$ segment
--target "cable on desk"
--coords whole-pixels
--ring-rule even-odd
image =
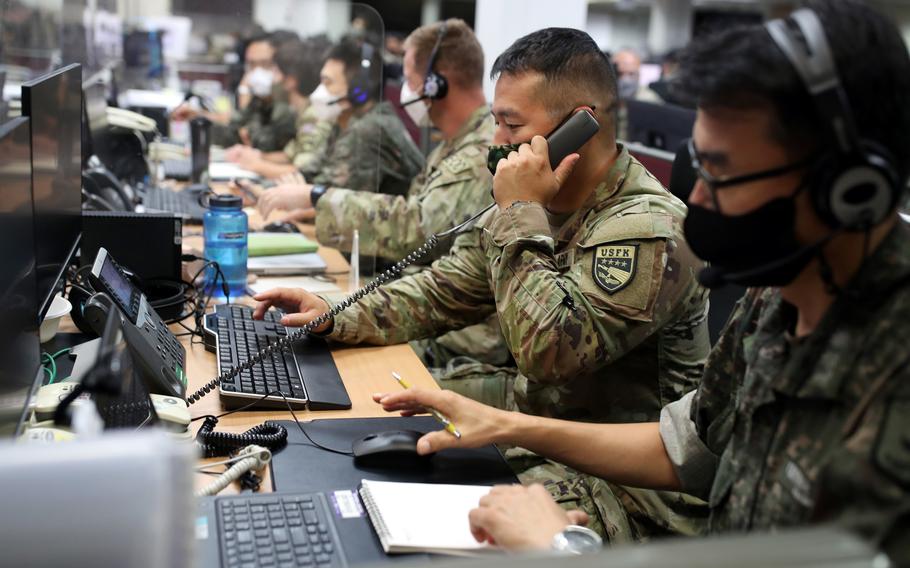
[[[305,438],[315,447],[322,450],[340,455],[353,456],[353,452],[349,451],[341,450],[325,446],[313,440],[303,427],[301,423],[286,397],[281,391],[276,390],[263,395],[247,405],[217,415],[204,415],[191,419],[191,421],[206,420],[200,430],[200,434],[207,424],[211,423],[211,428],[213,428],[219,418],[248,409],[265,399],[266,397],[275,395],[282,397],[298,428]],[[285,441],[281,448],[286,444],[287,432],[282,425],[267,422],[260,426],[268,424],[276,426],[284,431],[284,437]],[[242,436],[238,434],[214,433],[219,435],[224,434],[231,436]],[[278,449],[266,446],[260,442],[254,442],[271,449]],[[218,454],[205,457],[214,457],[227,454]],[[252,432],[252,429],[243,434]]]

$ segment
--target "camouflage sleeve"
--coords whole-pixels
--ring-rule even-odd
[[[398,260],[421,246],[430,235],[444,230],[463,220],[490,201],[487,181],[470,177],[452,178],[441,176],[428,182],[428,188],[412,187],[408,197],[360,192],[338,189],[329,190],[317,203],[316,232],[318,241],[349,252],[354,228],[359,230],[361,253]],[[419,178],[413,183],[421,184],[423,180]]]
[[[579,374],[589,374],[624,355],[680,313],[698,308],[705,300],[690,273],[696,266],[682,255],[689,250],[677,245],[678,228],[670,216],[651,212],[647,208],[605,218],[571,253],[574,257],[569,269],[560,274],[545,209],[538,203],[518,202],[506,210],[498,210],[488,225],[493,245],[488,248],[488,258],[496,301],[505,339],[521,371],[532,382],[561,385],[571,381]]]
[[[336,317],[330,338],[347,343],[393,344],[411,340],[437,336],[445,332],[483,321],[496,310],[488,285],[485,259],[479,247],[478,231],[474,230],[457,238],[449,254],[433,264],[430,269],[405,277],[386,285]]]
[[[328,122],[322,121],[315,124],[304,124],[303,128],[298,132],[295,142],[295,150],[293,155],[289,155],[292,164],[299,170],[303,171],[310,170],[317,163],[326,144],[332,125]]]
[[[278,103],[274,106],[267,124],[260,121],[249,124],[251,146],[265,152],[280,151],[288,141],[294,137],[296,130],[296,117],[287,104]]]
[[[380,132],[378,125],[374,128],[366,127],[370,122],[362,120],[349,128],[335,143],[331,156],[320,163],[318,173],[309,181],[313,184],[352,189],[356,191],[377,191],[379,182]]]
[[[735,414],[735,401],[741,378],[745,375],[746,365],[742,355],[743,341],[754,332],[757,316],[771,291],[751,289],[739,301],[728,320],[708,358],[702,379],[691,403],[690,418],[700,439],[710,451],[717,455],[721,455],[728,442],[732,431]]]

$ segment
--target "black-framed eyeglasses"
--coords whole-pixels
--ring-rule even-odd
[[[719,177],[711,174],[704,168],[699,158],[699,154],[693,139],[688,140],[687,146],[692,168],[703,182],[711,196],[716,211],[720,211],[719,203],[717,197],[717,191],[734,186],[776,177],[804,168],[814,161],[814,156],[793,163],[778,167],[742,175],[731,177],[723,176]]]

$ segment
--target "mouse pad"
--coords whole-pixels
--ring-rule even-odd
[[[271,474],[275,491],[290,492],[319,492],[358,488],[362,479],[390,481],[487,485],[517,483],[517,479],[496,448],[492,445],[476,449],[451,449],[440,452],[430,457],[430,467],[423,469],[371,468],[354,465],[353,457],[329,452],[313,446],[303,435],[293,421],[279,421],[288,431],[288,446],[273,455],[271,466]],[[412,430],[427,432],[440,429],[439,423],[430,416],[355,419],[323,419],[301,424],[313,440],[324,446],[349,452],[354,441],[375,432],[391,430]]]
[[[362,479],[391,481],[487,485],[517,483],[517,479],[496,448],[492,445],[477,449],[451,449],[432,455],[429,468],[416,470],[412,469],[367,468],[355,465],[352,456],[336,454],[313,446],[303,435],[293,421],[279,421],[288,431],[288,446],[273,454],[270,470],[275,491],[285,492],[324,493],[330,509],[335,513],[333,521],[339,533],[343,550],[349,565],[425,563],[430,556],[422,554],[385,555],[356,492]],[[354,419],[323,419],[301,424],[312,439],[321,445],[338,450],[350,451],[354,441],[373,433],[391,430],[412,430],[427,432],[441,428],[439,423],[430,416]]]

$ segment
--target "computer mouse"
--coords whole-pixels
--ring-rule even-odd
[[[274,222],[266,224],[263,228],[263,231],[267,232],[286,233],[298,233],[300,232],[296,225],[292,223],[282,222]]]
[[[424,435],[420,432],[409,430],[390,431],[376,432],[355,441],[352,448],[356,466],[395,469],[412,469],[430,466],[430,456],[422,456],[417,453],[417,441]]]

